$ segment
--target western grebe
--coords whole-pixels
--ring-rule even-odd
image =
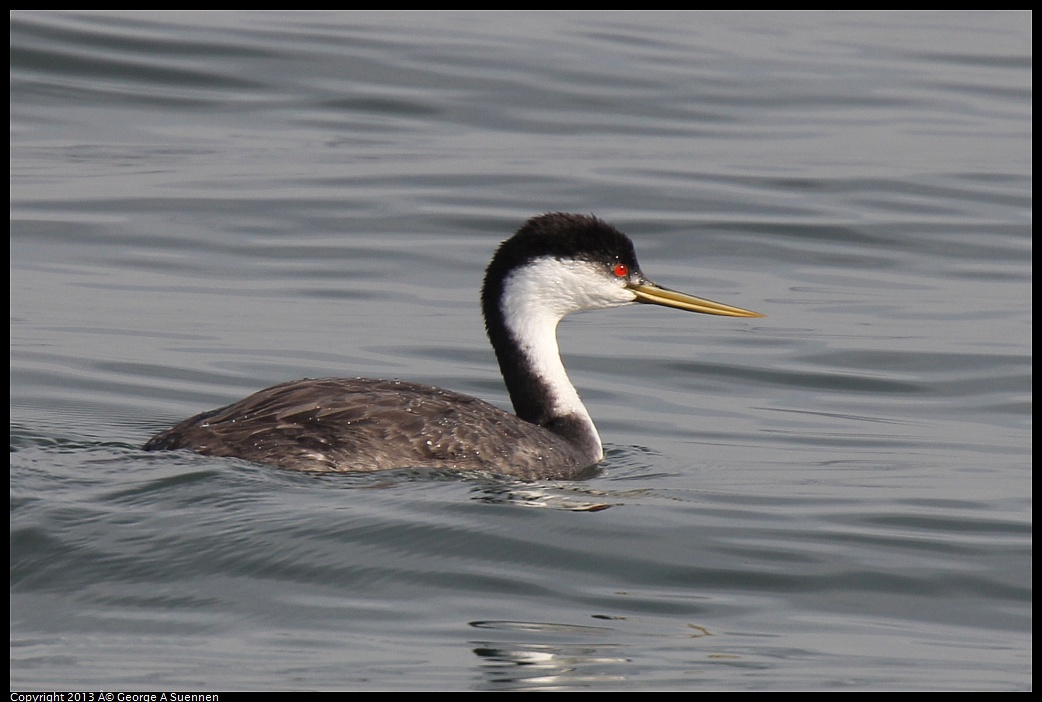
[[[552,213],[531,218],[519,231],[500,245],[487,269],[481,295],[486,328],[516,413],[512,415],[479,399],[427,385],[395,380],[330,378],[293,381],[268,388],[228,406],[200,414],[152,437],[144,450],[188,449],[204,455],[233,457],[300,471],[374,471],[399,468],[427,468],[494,473],[528,480],[574,478],[603,458],[601,439],[561,362],[556,335],[557,322],[570,313],[643,302],[701,313],[737,317],[759,317],[763,315],[659,287],[642,275],[630,238],[594,216]]]

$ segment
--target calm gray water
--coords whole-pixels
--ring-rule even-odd
[[[13,689],[1030,689],[1032,685],[1032,18],[1031,14],[302,13],[16,13],[11,13],[10,400],[11,685]],[[642,306],[573,317],[560,328],[565,360],[608,446],[600,472],[585,481],[519,485],[405,471],[381,476],[307,476],[231,460],[141,452],[142,442],[171,423],[283,380],[330,375],[397,377],[438,384],[509,407],[479,316],[476,289],[493,248],[531,215],[552,210],[597,213],[634,237],[645,273],[664,285],[765,313],[761,320],[713,318]]]

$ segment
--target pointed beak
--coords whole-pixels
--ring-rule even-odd
[[[660,287],[648,281],[644,281],[640,283],[631,283],[626,286],[634,293],[637,302],[653,304],[706,314],[735,317],[757,318],[765,315],[736,307],[730,306]]]

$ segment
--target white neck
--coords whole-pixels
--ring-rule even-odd
[[[599,435],[591,418],[569,378],[561,360],[556,331],[559,321],[570,312],[611,307],[634,302],[634,296],[622,283],[611,280],[595,264],[579,261],[566,261],[548,258],[535,261],[512,273],[504,282],[500,305],[505,324],[532,372],[545,388],[550,414],[555,417],[573,416],[586,425],[591,439],[603,456]]]

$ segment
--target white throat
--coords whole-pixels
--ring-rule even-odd
[[[624,281],[612,280],[605,272],[602,266],[584,261],[564,261],[552,258],[537,259],[512,273],[506,278],[500,303],[505,323],[533,372],[544,384],[548,391],[552,414],[559,417],[572,416],[582,419],[600,446],[600,438],[590,416],[568,376],[561,359],[556,333],[557,325],[564,316],[577,311],[613,307],[634,302],[636,297],[624,285]]]

